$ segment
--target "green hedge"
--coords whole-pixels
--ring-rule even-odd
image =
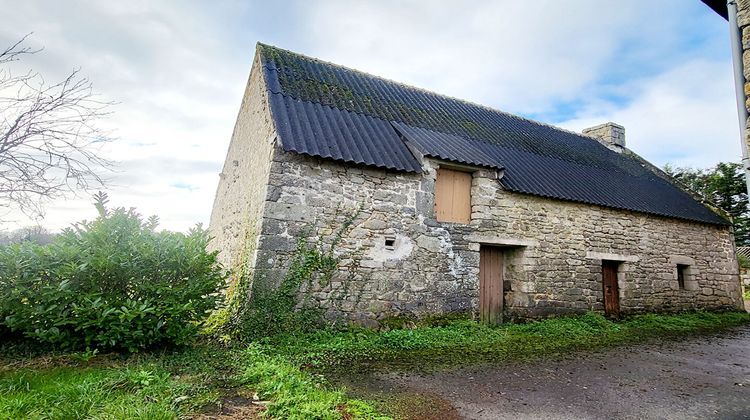
[[[219,290],[225,280],[215,254],[207,252],[208,233],[198,226],[186,234],[156,230],[157,218],[145,221],[132,209],[117,208],[110,211],[105,208],[106,196],[101,195],[97,204],[99,216],[95,221],[78,223],[57,236],[51,244],[43,246],[28,243],[0,246],[0,326],[28,337],[64,349],[96,348],[134,351],[158,344],[184,344],[196,335],[200,324],[221,301]]]

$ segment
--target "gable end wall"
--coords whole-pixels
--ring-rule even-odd
[[[275,139],[275,131],[269,110],[267,94],[263,80],[259,59],[256,54],[220,178],[211,215],[209,229],[213,238],[209,246],[211,250],[219,250],[219,261],[228,269],[232,269],[235,274],[242,270],[254,267],[258,232],[261,224]]]

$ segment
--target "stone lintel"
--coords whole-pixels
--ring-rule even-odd
[[[678,255],[669,255],[670,263],[675,265],[678,264],[691,266],[695,265],[695,263],[694,259],[686,256]]]
[[[635,262],[639,261],[639,257],[634,255],[625,255],[609,253],[597,252],[589,251],[586,256],[588,259],[605,260],[617,261],[628,262]]]
[[[477,235],[469,235],[465,238],[470,242],[489,245],[512,247],[532,247],[538,245],[538,241],[529,239],[500,237]]]

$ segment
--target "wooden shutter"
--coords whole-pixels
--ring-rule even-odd
[[[472,173],[443,168],[439,168],[435,188],[435,207],[437,220],[445,222],[465,223],[468,224],[471,218],[471,191]]]

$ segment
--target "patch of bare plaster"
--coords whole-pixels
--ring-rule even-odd
[[[379,262],[383,262],[391,260],[402,260],[408,258],[412,253],[414,249],[414,242],[407,236],[398,234],[388,236],[389,239],[393,239],[393,246],[386,246],[386,238],[384,237],[377,240],[374,246],[370,247],[365,259]]]

